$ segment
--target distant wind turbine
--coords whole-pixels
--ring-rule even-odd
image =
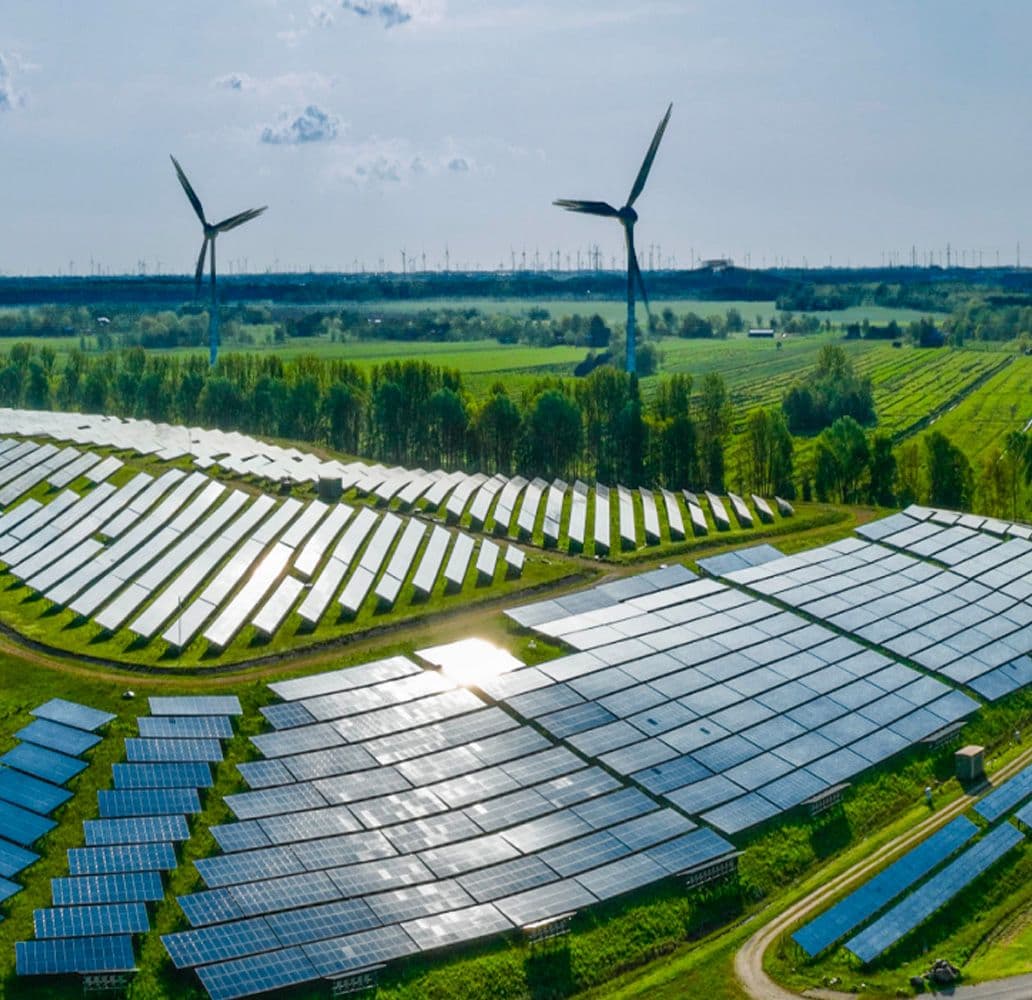
[[[616,218],[620,221],[624,228],[627,253],[627,310],[626,365],[628,373],[634,373],[636,369],[635,330],[635,285],[638,289],[648,312],[648,301],[644,283],[635,252],[633,229],[638,216],[632,206],[642,192],[672,112],[672,102],[657,128],[625,205],[618,210],[607,202],[560,199],[552,202],[557,206],[571,211]]]
[[[204,237],[195,272],[195,281],[199,291],[202,281],[206,253],[210,243],[210,268],[211,306],[209,314],[210,365],[215,366],[218,352],[218,312],[216,288],[216,261],[215,242],[217,235],[235,228],[259,216],[266,210],[267,206],[242,212],[227,218],[215,224],[210,224],[207,220],[201,203],[178,161],[170,155],[178,178],[192,206],[202,225]]]

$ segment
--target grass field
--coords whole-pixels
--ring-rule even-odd
[[[986,453],[994,447],[1003,448],[1003,440],[1009,432],[1024,430],[1032,419],[1032,357],[1022,355],[1015,357],[1012,364],[987,381],[980,391],[970,396],[941,416],[932,426],[948,436],[970,457]]]

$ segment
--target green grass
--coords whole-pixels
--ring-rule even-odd
[[[990,379],[976,392],[951,409],[932,424],[932,428],[946,434],[975,463],[974,458],[987,454],[994,446],[1003,449],[1005,436],[1012,431],[1022,431],[1032,418],[1032,356],[1015,356],[1012,363]]]

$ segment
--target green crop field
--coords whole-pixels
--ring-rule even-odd
[[[1032,420],[1032,356],[1015,356],[1013,362],[985,383],[978,392],[971,395],[942,415],[932,426],[948,436],[970,457],[983,455],[995,447],[1003,448],[1003,440],[1010,431],[1024,431]]]

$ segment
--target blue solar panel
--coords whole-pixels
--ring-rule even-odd
[[[38,860],[39,856],[33,852],[11,843],[6,840],[0,839],[0,876],[8,877],[13,876]]]
[[[811,958],[820,953],[878,912],[892,900],[925,876],[930,871],[976,835],[978,828],[962,815],[952,821],[821,915],[792,934],[793,938]]]
[[[48,814],[69,799],[72,793],[61,787],[8,768],[0,768],[0,799],[40,814]]]
[[[14,734],[20,740],[33,743],[72,756],[78,756],[95,746],[101,739],[95,734],[44,719],[37,719]]]
[[[156,815],[111,819],[89,820],[83,822],[86,846],[99,846],[136,843],[186,841],[189,837],[189,830],[185,817],[181,815]]]
[[[11,881],[5,878],[0,877],[0,903],[21,891],[22,887],[18,884]]]
[[[134,971],[135,967],[131,936],[115,936],[57,939],[16,943],[17,975],[85,974],[89,973]]]
[[[120,903],[104,905],[86,905],[34,910],[34,930],[37,938],[61,938],[144,933],[150,929],[146,906],[142,903]]]
[[[160,874],[156,872],[135,872],[106,875],[55,878],[50,881],[54,905],[59,907],[79,905],[127,902],[160,902],[164,897],[164,890]]]
[[[161,697],[152,696],[148,699],[151,715],[178,716],[232,716],[243,714],[240,702],[236,696],[183,696]]]
[[[659,864],[669,873],[677,874],[727,855],[733,853],[734,849],[732,844],[710,829],[697,829],[651,848],[646,851],[649,858]]]
[[[86,768],[87,764],[83,761],[30,743],[20,743],[0,758],[0,763],[56,784],[63,784]]]
[[[174,870],[177,866],[175,851],[170,843],[139,844],[99,847],[73,848],[68,851],[69,872],[73,875],[108,874],[117,872]]]
[[[282,945],[265,917],[255,917],[243,920],[208,926],[163,936],[162,940],[176,968],[184,968],[237,958],[254,953],[276,950]],[[294,913],[290,916],[304,917],[304,913]]]
[[[112,769],[115,789],[188,787],[199,788],[210,788],[213,782],[210,765],[205,762],[180,762],[176,763],[116,763]]]
[[[5,837],[14,842],[23,846],[28,846],[57,825],[54,821],[5,802],[0,802],[0,827]]]
[[[113,714],[101,711],[59,698],[55,698],[30,712],[33,716],[91,732],[101,727],[115,718]]]
[[[197,790],[192,788],[165,788],[160,789],[104,790],[98,792],[99,815],[105,818],[116,818],[138,816],[152,816],[176,814],[193,814],[202,811]]]
[[[255,993],[285,988],[320,978],[320,975],[299,946],[207,966],[197,971],[212,1000],[230,1000]]]
[[[130,738],[125,740],[127,759],[135,763],[186,762],[222,762],[223,752],[220,743],[214,739],[160,739]]]
[[[1002,824],[991,831],[935,876],[846,943],[846,948],[865,963],[871,961],[927,919],[1025,838],[1013,825]]]
[[[148,717],[138,718],[139,736],[146,738],[207,738],[230,739],[234,736],[231,721],[227,716],[164,716]]]
[[[1032,796],[1032,765],[1030,765],[988,794],[974,806],[974,811],[988,821],[993,822]]]
[[[1027,827],[1032,827],[1032,803],[1029,803],[1017,811],[1015,815],[1018,820]]]

